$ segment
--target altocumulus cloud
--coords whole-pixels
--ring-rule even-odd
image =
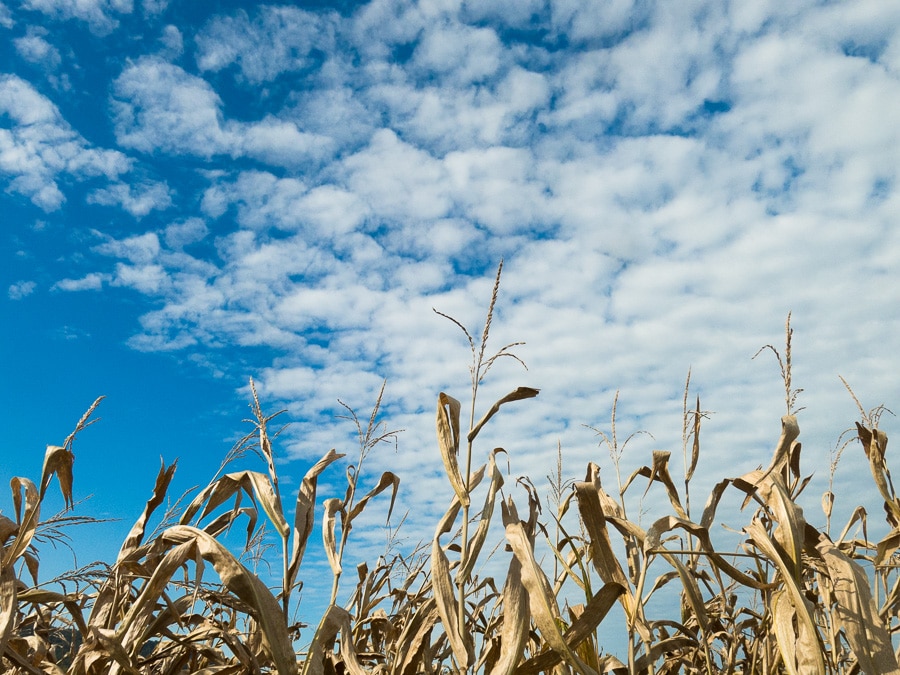
[[[120,151],[95,149],[64,120],[57,107],[28,82],[15,75],[0,75],[0,113],[9,123],[9,128],[0,128],[0,169],[8,178],[8,189],[26,196],[36,205],[46,211],[56,210],[64,203],[65,197],[57,182],[58,176],[79,180],[100,175],[113,179],[129,170],[132,162]]]
[[[810,462],[818,466],[856,411],[836,375],[843,374],[873,406],[895,396],[897,314],[900,269],[898,157],[900,136],[891,114],[900,106],[900,11],[875,0],[787,4],[549,1],[445,3],[374,0],[337,11],[249,5],[198,8],[189,19],[164,2],[31,2],[0,8],[0,24],[16,39],[15,72],[0,77],[0,167],[8,197],[66,219],[78,251],[63,257],[51,287],[58,291],[102,290],[104,302],[117,303],[125,291],[140,304],[129,345],[140,351],[172,352],[240,380],[246,373],[229,371],[230,358],[255,372],[264,398],[286,405],[296,423],[285,439],[289,456],[309,460],[333,444],[337,397],[364,413],[387,377],[386,413],[404,432],[393,464],[405,479],[411,531],[424,534],[449,495],[434,448],[432,411],[438,390],[466,398],[468,344],[456,326],[431,311],[447,312],[478,334],[497,261],[505,258],[503,288],[491,335],[496,346],[518,341],[527,372],[511,360],[499,364],[482,389],[485,403],[520,383],[542,388],[539,398],[502,411],[483,441],[510,449],[514,473],[541,479],[559,440],[573,476],[598,455],[589,424],[602,425],[618,386],[621,425],[650,430],[624,468],[644,463],[651,447],[680,450],[683,385],[690,367],[694,388],[713,411],[701,481],[766,464],[784,406],[775,362],[751,357],[762,344],[778,343],[789,310],[797,330],[796,381],[802,387]],[[65,90],[42,81],[51,65],[59,78],[96,72],[96,83]],[[10,280],[8,296],[25,304],[39,297],[24,274]],[[61,23],[81,27],[94,52],[74,50]],[[94,127],[79,112],[87,96],[103,103]],[[99,41],[90,32],[119,37],[133,29],[146,39]],[[26,27],[36,12],[45,18],[42,31]],[[52,55],[72,52],[73,64]]]

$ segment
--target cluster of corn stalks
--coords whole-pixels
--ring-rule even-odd
[[[459,401],[441,392],[437,402],[437,444],[454,496],[426,549],[357,566],[347,602],[338,605],[344,550],[354,522],[372,499],[389,490],[392,508],[400,480],[386,471],[364,492],[363,460],[374,446],[395,436],[377,420],[381,394],[366,425],[350,413],[359,433],[359,458],[347,471],[347,492],[317,504],[317,478],[342,456],[332,449],[307,471],[296,495],[287,504],[279,486],[267,416],[253,390],[254,430],[238,448],[254,447],[265,470],[220,473],[184,507],[164,515],[154,532],[147,527],[166,498],[176,465],[161,467],[149,498],[113,562],[71,572],[65,583],[39,584],[37,551],[41,530],[59,524],[58,517],[42,520],[41,504],[54,474],[69,506],[72,498],[72,446],[76,434],[89,425],[97,400],[62,446],[48,447],[39,484],[17,477],[11,482],[14,519],[0,515],[0,672],[92,674],[265,673],[317,675],[405,675],[477,672],[492,675],[635,673],[900,673],[892,638],[899,629],[900,579],[894,562],[900,542],[900,504],[885,461],[887,437],[877,426],[882,408],[864,415],[856,430],[892,530],[878,543],[867,541],[864,511],[857,509],[837,539],[807,523],[796,499],[810,481],[801,475],[799,434],[790,379],[790,324],[783,374],[788,407],[769,467],[716,483],[698,518],[690,510],[690,485],[700,454],[701,405],[684,410],[685,470],[680,491],[671,473],[668,452],[654,451],[651,461],[609,492],[601,482],[599,466],[589,463],[583,480],[558,485],[554,513],[544,522],[540,494],[526,478],[516,482],[525,495],[516,504],[496,460],[504,449],[479,450],[478,434],[502,406],[538,396],[538,390],[520,386],[478,414],[478,387],[498,357],[516,358],[508,345],[489,357],[486,346],[499,284],[499,271],[480,342],[461,326],[472,349],[471,409],[466,430]],[[300,568],[319,509],[325,552],[333,574],[331,602],[308,636],[296,618]],[[280,548],[280,584],[271,588],[224,543],[224,533],[237,524],[247,529],[246,551],[265,539]],[[743,526],[735,547],[717,551],[711,535],[723,497],[730,490],[742,499]],[[626,516],[626,493],[658,490],[671,511],[644,528]],[[498,511],[505,538],[502,578],[475,574]],[[834,494],[823,496],[825,515],[830,525]],[[614,404],[612,434],[603,438],[616,453]]]

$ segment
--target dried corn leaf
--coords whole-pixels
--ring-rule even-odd
[[[693,575],[680,559],[671,553],[664,552],[660,554],[675,568],[680,580],[685,594],[694,616],[700,625],[703,632],[704,636],[709,637],[709,619],[699,586],[696,581]]]
[[[628,582],[613,550],[606,525],[606,518],[599,498],[599,475],[593,475],[590,481],[576,482],[573,487],[578,500],[580,515],[590,538],[590,546],[592,562],[604,583],[617,583],[628,589]],[[633,596],[629,593],[622,598],[629,616],[633,616],[635,606]]]
[[[399,486],[400,480],[398,476],[390,471],[386,471],[381,476],[378,484],[353,506],[348,516],[346,525],[349,529],[353,520],[362,512],[369,501],[389,487],[392,487],[391,501],[387,516],[388,522],[392,513]]]
[[[680,518],[689,519],[682,505],[677,491],[668,469],[668,463],[671,452],[655,450],[652,454],[652,467],[641,467],[632,474],[626,484],[625,490],[638,475],[650,479],[644,494],[645,498],[654,480],[661,482],[665,487],[671,504]]]
[[[689,521],[670,516],[658,519],[648,530],[644,543],[644,553],[661,552],[661,535],[676,528],[683,529],[698,539],[702,550],[713,560],[717,568],[742,585],[759,590],[768,590],[774,588],[775,584],[762,583],[737,569],[713,548],[707,528]]]
[[[877,487],[882,497],[888,521],[892,527],[900,527],[900,508],[890,480],[890,474],[885,461],[886,450],[888,439],[886,433],[879,429],[868,429],[856,422],[859,440],[862,444],[870,466],[870,470]]]
[[[781,421],[782,431],[770,465],[759,480],[755,483],[758,485],[772,474],[781,471],[784,467],[790,461],[793,443],[799,437],[800,429],[795,415],[784,415]]]
[[[550,586],[543,572],[534,557],[531,540],[520,522],[506,525],[506,537],[515,555],[521,563],[522,582],[528,592],[530,612],[535,623],[547,645],[559,654],[565,662],[583,675],[596,675],[596,671],[585,663],[571,648],[560,631],[561,616]],[[614,587],[613,598],[618,597],[625,586]]]
[[[822,496],[821,503],[822,509],[826,519],[830,519],[832,514],[833,506],[835,501],[835,497],[834,493],[830,491],[826,491]]]
[[[17,589],[18,581],[12,564],[4,564],[0,569],[0,660],[6,650],[7,644],[15,626],[18,612]]]
[[[317,478],[331,463],[345,456],[331,449],[314,466],[309,469],[303,479],[296,501],[293,531],[292,550],[288,572],[288,586],[292,587],[305,551],[308,540],[314,526],[315,503],[317,488]]]
[[[867,529],[867,512],[865,508],[861,506],[857,506],[848,521],[837,540],[836,540],[839,544],[844,541],[850,530],[856,523],[860,523],[862,526],[864,534]],[[863,536],[867,539],[867,534]]]
[[[667,654],[680,650],[695,648],[697,644],[696,640],[690,637],[684,636],[675,636],[656,641],[650,646],[648,652],[636,660],[634,669],[636,673],[647,673],[652,672],[651,666]],[[667,670],[663,672],[680,672],[676,670]]]
[[[787,554],[793,577],[799,581],[802,569],[801,556],[804,544],[804,537],[806,522],[801,508],[794,503],[788,495],[780,475],[773,475],[771,480],[760,487],[760,493],[767,504],[778,525],[773,533],[777,542]]]
[[[440,392],[438,401],[436,425],[440,451],[447,475],[456,494],[461,503],[465,506],[469,505],[469,495],[466,487],[467,483],[461,475],[458,459],[460,438],[460,402],[447,394]]]
[[[591,599],[578,616],[566,630],[562,637],[568,646],[575,650],[587,640],[595,631],[625,589],[617,584],[605,584]],[[535,675],[541,672],[547,672],[563,661],[562,657],[557,651],[549,650],[541,653],[529,659],[515,670],[516,675]],[[597,664],[604,668],[603,672],[607,672],[613,667],[620,667],[622,662],[600,659]]]
[[[428,637],[439,618],[439,613],[434,597],[428,599],[419,606],[411,619],[403,625],[403,629],[397,642],[397,649],[398,659],[394,662],[390,675],[413,675],[414,673],[427,671],[431,664],[425,664],[425,668],[419,665],[428,644]]]
[[[10,481],[17,523],[17,533],[13,542],[4,549],[0,558],[0,563],[3,567],[10,566],[25,553],[33,538],[39,521],[41,498],[36,487],[32,481],[26,478],[13,477]],[[24,492],[24,505],[23,502],[23,490]]]
[[[796,663],[800,665],[803,674],[825,674],[824,658],[819,643],[814,619],[807,603],[802,589],[792,574],[792,568],[780,553],[759,519],[755,518],[745,529],[756,547],[775,564],[779,571],[784,588],[777,592],[781,604],[776,608],[773,595],[773,615],[776,610],[780,613],[774,620],[779,647],[787,665],[789,654],[796,654]],[[791,611],[784,604],[783,598],[787,598]],[[790,631],[790,644],[782,642],[787,639]],[[797,624],[796,632],[793,627],[795,619]]]
[[[310,646],[308,656],[302,670],[302,675],[326,675],[325,664],[326,653],[331,651],[336,637],[340,632],[340,660],[350,675],[367,675],[365,670],[360,663],[352,637],[350,614],[344,609],[335,605],[330,605],[326,611],[317,629]]]
[[[337,547],[335,528],[336,528],[336,515],[340,512],[344,505],[342,500],[338,498],[330,498],[325,500],[324,505],[324,513],[322,531],[324,547],[329,563],[334,574],[338,576],[342,574],[342,569],[338,552]]]
[[[81,613],[83,598],[80,594],[64,594],[33,586],[18,593],[18,602],[23,603],[49,605],[60,604],[66,607],[73,621],[82,635],[87,634],[87,626]]]
[[[868,575],[862,567],[835,547],[824,535],[820,535],[819,542],[816,547],[824,559],[828,569],[834,597],[836,601],[835,615],[847,641],[863,672],[867,675],[897,675],[900,671],[896,655],[893,651],[891,637],[879,614],[870,590]]]
[[[500,407],[506,403],[536,397],[539,393],[538,389],[527,387],[519,387],[495,402],[479,421],[470,431],[467,436],[467,441],[472,442],[486,423],[499,411]]]
[[[234,496],[235,500],[234,512],[238,512],[240,496],[243,491],[255,502],[259,504],[280,536],[284,539],[289,535],[290,529],[284,516],[280,500],[267,474],[253,471],[242,471],[224,475],[201,492],[186,509],[180,520],[180,524],[188,524],[203,505],[204,507],[198,518],[202,519],[216,508]]]
[[[168,529],[159,537],[164,543],[175,545],[187,542],[194,542],[201,556],[207,561],[212,564],[225,587],[238,598],[251,607],[279,675],[292,675],[297,672],[295,656],[291,640],[289,636],[281,606],[263,582],[240,564],[228,550],[218,541],[201,530],[187,526],[179,525]]]
[[[527,639],[530,621],[528,594],[522,581],[521,564],[517,556],[511,556],[502,595],[502,623],[499,633],[499,653],[489,671],[490,675],[512,675],[521,659]],[[501,500],[501,515],[504,526],[520,522],[518,514],[511,497],[506,502]]]
[[[0,514],[0,547],[6,544],[7,540],[18,532],[18,525],[10,519]]]
[[[439,615],[444,626],[444,630],[460,669],[465,670],[474,660],[474,646],[468,636],[462,634],[459,628],[460,616],[454,593],[454,586],[450,573],[450,564],[439,538],[451,529],[461,506],[459,498],[455,498],[437,527],[432,543],[431,562],[432,584]]]
[[[700,448],[700,434],[702,414],[700,407],[700,399],[698,394],[696,401],[696,409],[693,415],[692,448],[690,463],[685,475],[685,481],[689,482],[692,478],[699,460]],[[685,396],[688,394],[686,390]]]
[[[129,675],[141,675],[138,669],[121,642],[116,636],[115,631],[98,628],[92,628],[92,635],[95,642],[102,646],[103,650],[103,657],[112,657],[112,662],[106,671],[111,675],[118,675],[119,672],[123,672]]]
[[[74,455],[71,451],[64,447],[48,445],[46,449],[42,472],[40,495],[42,500],[53,475],[57,476],[60,487],[67,509],[73,507],[73,474],[72,470],[74,459]]]
[[[502,475],[496,465],[496,453],[506,451],[501,448],[496,448],[490,454],[487,472],[490,477],[490,482],[487,491],[484,504],[476,531],[468,543],[466,558],[462,563],[456,577],[456,585],[460,586],[468,581],[485,541],[493,514],[496,494],[503,484]]]
[[[168,467],[162,464],[155,481],[152,496],[148,500],[141,515],[132,527],[121,548],[117,558],[117,562],[123,560],[132,554],[142,543],[147,522],[154,511],[163,501],[177,466],[177,460]]]

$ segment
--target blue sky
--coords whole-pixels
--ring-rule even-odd
[[[858,414],[838,375],[846,377],[866,407],[897,404],[900,132],[900,8],[881,2],[650,2],[569,0],[300,3],[198,2],[159,0],[1,0],[0,10],[0,349],[4,427],[0,476],[38,476],[44,445],[61,441],[96,396],[105,395],[100,422],[76,442],[76,498],[94,494],[80,512],[124,520],[92,530],[89,543],[108,560],[146,499],[159,461],[181,457],[176,492],[209,479],[233,441],[246,431],[248,377],[254,376],[267,409],[286,408],[291,426],[281,438],[282,471],[296,480],[330,447],[353,453],[352,427],[340,419],[339,398],[366,417],[385,379],[384,419],[404,433],[370,457],[372,477],[390,467],[403,479],[398,504],[410,542],[429,535],[452,495],[435,445],[433,412],[439,390],[468,401],[468,346],[458,329],[431,310],[446,312],[479,333],[498,260],[506,261],[491,343],[517,342],[528,372],[509,359],[491,372],[480,398],[483,405],[521,384],[541,388],[539,398],[506,408],[483,434],[483,459],[494,445],[510,451],[510,472],[542,482],[560,443],[569,477],[581,477],[588,460],[611,464],[588,425],[605,428],[617,388],[621,433],[644,429],[623,458],[624,473],[649,461],[651,449],[669,449],[680,463],[682,394],[687,372],[708,411],[699,485],[768,463],[785,405],[778,367],[770,354],[751,358],[762,345],[783,345],[785,317],[793,311],[795,386],[802,387],[800,420],[807,472],[815,472],[807,518],[825,520],[815,509],[827,481],[829,453]],[[852,447],[840,467],[837,512],[869,486],[860,448]],[[383,546],[383,532],[354,530],[360,559]],[[343,493],[340,469],[323,477],[322,497]]]

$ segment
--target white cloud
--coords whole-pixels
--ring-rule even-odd
[[[67,291],[100,290],[105,282],[109,281],[109,276],[98,273],[90,273],[81,279],[63,279],[55,283],[53,288],[58,290]]]
[[[145,57],[127,67],[115,81],[113,107],[118,143],[148,153],[157,151],[194,154],[204,158],[227,152],[236,140],[224,128],[220,110],[221,100],[208,83],[175,65],[153,57]]]
[[[369,147],[343,161],[344,169],[349,173],[348,184],[376,212],[386,219],[431,219],[445,216],[451,211],[452,203],[446,172],[441,163],[426,152],[405,143],[392,131],[384,130],[375,134]]]
[[[439,25],[432,26],[420,40],[413,55],[413,61],[416,68],[421,70],[424,76],[435,75],[449,76],[456,85],[468,85],[482,81],[496,74],[502,63],[503,49],[497,34],[491,28],[477,28],[461,25]]]
[[[15,24],[10,11],[8,7],[2,2],[0,2],[0,27],[8,29],[12,28]]]
[[[272,80],[282,73],[309,67],[314,61],[313,50],[330,51],[333,46],[333,18],[326,14],[309,12],[293,7],[262,6],[253,20],[242,10],[231,16],[215,16],[196,36],[198,67],[204,71],[217,71],[237,63],[244,78],[253,85]]]
[[[555,31],[561,35],[565,35],[576,41],[586,41],[591,39],[615,37],[632,29],[646,19],[646,10],[642,3],[631,0],[612,0],[611,2],[597,3],[590,0],[552,0],[550,9]]]
[[[135,185],[116,183],[94,191],[87,198],[87,202],[109,206],[119,206],[136,218],[140,218],[155,210],[164,210],[172,205],[171,192],[165,183],[150,181],[145,181]]]
[[[302,132],[294,122],[282,121],[269,117],[254,124],[246,125],[242,133],[237,135],[239,149],[234,149],[234,153],[256,158],[262,161],[282,166],[290,166],[303,164],[310,158],[322,158],[330,154],[333,149],[330,139],[321,135]]]
[[[32,281],[19,281],[9,286],[8,291],[8,297],[12,300],[20,300],[32,294],[36,288],[36,282]]]
[[[0,174],[10,177],[9,189],[24,195],[45,211],[54,211],[64,203],[65,197],[56,180],[62,175],[79,181],[94,176],[104,176],[111,180],[130,170],[132,163],[120,152],[93,148],[68,125],[52,102],[40,93],[29,83],[13,75],[0,76],[0,115],[8,116],[12,123],[9,128],[0,128]]]
[[[157,294],[168,284],[168,277],[163,267],[159,265],[129,265],[118,263],[111,284],[115,286],[131,287],[141,293],[148,294]]]
[[[242,346],[265,347],[272,356],[253,361],[264,397],[284,400],[299,423],[289,447],[296,456],[318,456],[336,433],[322,425],[342,398],[364,413],[385,376],[390,417],[406,429],[397,466],[426,476],[403,487],[418,533],[429,509],[449,498],[434,448],[433,409],[438,390],[466,398],[468,345],[456,326],[431,312],[432,306],[461,320],[478,337],[496,261],[505,256],[504,282],[492,332],[492,345],[526,340],[518,350],[530,370],[502,358],[484,386],[482,404],[522,383],[543,389],[537,400],[502,411],[481,442],[509,448],[514,472],[541,479],[560,439],[570,475],[598,456],[595,437],[582,423],[605,426],[617,386],[622,429],[646,428],[655,434],[623,459],[626,474],[657,448],[679,451],[682,386],[689,367],[704,406],[718,411],[706,426],[704,470],[732,475],[768,461],[783,406],[777,367],[768,357],[750,358],[763,343],[779,344],[787,311],[794,310],[796,385],[804,387],[802,424],[811,467],[855,413],[836,376],[844,373],[877,403],[897,394],[891,380],[900,258],[896,162],[900,17],[866,1],[854,5],[586,2],[523,3],[514,7],[374,0],[346,18],[316,15],[325,35],[312,35],[300,9],[263,10],[210,21],[198,38],[197,74],[156,57],[136,58],[112,85],[119,143],[206,180],[141,203],[139,184],[92,188],[93,199],[147,211],[140,230],[105,238],[88,253],[105,257],[103,272],[57,283],[56,289],[128,287],[152,304],[130,345],[141,350],[178,350],[223,364]],[[15,129],[63,126],[57,108],[22,82],[4,101]],[[48,205],[63,194],[40,171],[20,168],[9,185]],[[247,83],[266,83],[247,110],[236,104]],[[149,211],[168,199],[180,210],[172,223]],[[273,40],[271,63],[261,60],[265,40]]]
[[[144,57],[127,67],[115,81],[112,105],[118,143],[148,153],[161,151],[172,154],[186,154],[210,159],[217,155],[248,156],[279,166],[295,166],[314,158],[321,158],[330,148],[329,138],[304,132],[295,123],[268,117],[252,124],[226,120],[222,113],[222,100],[209,83],[173,64],[156,57]]]
[[[162,14],[169,6],[169,0],[141,0],[141,4],[145,15],[154,16]]]
[[[39,11],[54,19],[75,19],[87,22],[92,31],[99,35],[107,34],[118,26],[118,21],[115,17],[116,14],[130,14],[133,10],[133,0],[23,0],[22,6],[27,9]]]
[[[167,55],[174,57],[181,56],[184,51],[184,40],[183,35],[179,29],[174,25],[167,25],[164,28],[160,37],[160,41],[165,48]]]
[[[48,70],[54,70],[61,64],[61,56],[58,50],[44,38],[45,31],[29,25],[26,35],[13,41],[17,51],[21,57],[27,61],[41,65]]]
[[[126,259],[130,262],[145,265],[155,260],[159,256],[161,249],[159,238],[155,233],[150,232],[121,240],[111,239],[95,247],[97,252],[106,255]]]
[[[199,218],[191,218],[181,222],[174,223],[165,228],[164,234],[164,238],[166,245],[174,250],[179,250],[187,246],[203,240],[209,233],[209,229],[204,221]]]

